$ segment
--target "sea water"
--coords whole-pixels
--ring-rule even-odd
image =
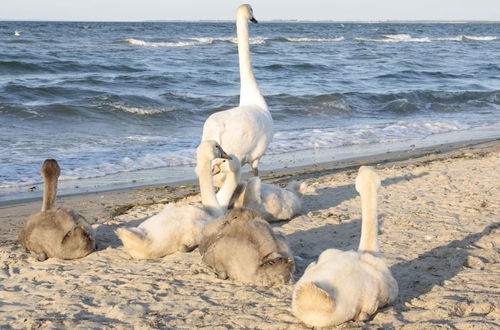
[[[112,187],[168,182],[194,178],[195,149],[199,142],[204,121],[211,113],[237,106],[239,101],[239,73],[235,26],[233,22],[152,22],[136,23],[0,22],[0,200],[29,196],[26,191],[39,190],[41,181],[39,170],[44,158],[56,158],[62,167],[61,182],[63,192],[77,192],[80,186],[92,191]],[[418,141],[448,142],[468,138],[500,137],[500,24],[440,23],[433,24],[373,23],[284,23],[263,22],[250,26],[251,55],[254,73],[274,119],[274,138],[262,160],[262,169],[292,165],[295,153],[299,153],[312,162],[333,159],[335,155],[362,156],[370,150],[413,145]]]

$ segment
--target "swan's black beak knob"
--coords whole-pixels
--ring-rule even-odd
[[[251,19],[250,17],[250,22],[254,23],[255,24],[259,23],[258,22],[253,16]]]

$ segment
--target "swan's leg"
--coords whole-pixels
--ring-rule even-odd
[[[251,163],[252,173],[254,176],[258,176],[258,171],[259,159],[256,159]]]

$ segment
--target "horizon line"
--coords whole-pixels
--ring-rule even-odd
[[[450,23],[459,24],[478,23],[487,24],[500,24],[500,20],[456,20],[450,19],[440,20],[434,19],[430,20],[426,19],[406,20],[393,19],[379,20],[310,20],[288,19],[271,19],[269,20],[260,20],[260,22],[275,23],[354,23],[363,23],[367,24],[386,23],[445,23],[452,24]],[[165,23],[234,23],[234,20],[153,20],[62,20],[40,19],[8,19],[0,18],[0,22],[54,22],[77,23]]]

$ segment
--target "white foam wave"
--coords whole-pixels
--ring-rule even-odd
[[[90,166],[85,166],[79,167],[69,170],[63,170],[61,173],[60,181],[70,180],[85,179],[101,177],[122,172],[129,172],[146,169],[151,169],[163,167],[184,166],[191,166],[195,164],[195,149],[190,149],[179,152],[171,151],[160,153],[149,153],[136,158],[132,156],[120,158],[115,162],[106,162]]]
[[[177,109],[173,108],[144,108],[138,107],[128,106],[117,104],[111,104],[112,107],[117,110],[123,111],[129,113],[141,115],[152,115],[173,111]]]
[[[237,38],[235,37],[203,37],[199,38],[188,38],[189,40],[193,40],[193,41],[207,44],[211,44],[217,41],[225,42],[229,42],[235,44],[237,44]],[[253,38],[249,38],[249,43],[252,44],[265,44],[267,39],[269,38],[259,37],[251,37]]]
[[[470,36],[462,35],[450,37],[438,37],[434,38],[426,37],[415,38],[408,34],[396,34],[394,35],[386,35],[382,36],[386,39],[374,39],[359,37],[354,38],[354,40],[368,42],[394,43],[405,42],[424,42],[447,41],[464,41],[468,40],[477,41],[492,41],[500,39],[494,36]]]
[[[469,36],[465,35],[464,34],[463,39],[467,40],[480,41],[490,41],[497,40],[500,38],[493,36]]]
[[[469,126],[455,122],[431,121],[410,123],[412,122],[399,121],[399,122],[374,125],[359,125],[347,127],[342,129],[336,128],[307,129],[299,131],[286,131],[278,132],[273,136],[273,141],[269,147],[269,154],[276,154],[294,151],[323,148],[332,148],[352,145],[394,142],[416,138],[422,138],[434,134],[450,132],[469,128]]]
[[[395,35],[384,35],[385,39],[371,39],[367,38],[359,37],[354,38],[354,40],[360,41],[373,42],[394,43],[405,42],[429,42],[433,41],[431,39],[427,37],[419,38],[414,38],[407,34],[397,34]]]
[[[123,41],[130,45],[136,46],[149,47],[182,47],[197,46],[210,44],[211,42],[207,40],[206,41],[200,40],[184,42],[181,41],[177,42],[153,42],[145,41],[137,39],[127,39]]]
[[[206,45],[210,45],[217,41],[228,42],[232,43],[237,44],[237,37],[194,37],[192,38],[186,38],[190,41],[166,42],[156,42],[146,41],[138,39],[129,38],[124,40],[125,43],[131,45],[135,46],[148,47],[189,47]],[[265,44],[268,38],[260,37],[254,37],[249,39],[249,43],[254,45],[261,44]]]
[[[343,41],[346,39],[342,36],[334,38],[288,38],[284,38],[288,41],[293,42],[338,42]]]
[[[460,36],[450,37],[434,38],[430,40],[434,41],[463,41],[463,37],[461,34]]]

